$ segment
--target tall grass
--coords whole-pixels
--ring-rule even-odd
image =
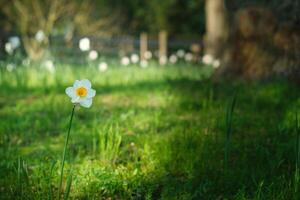
[[[225,123],[226,121],[226,130],[225,147],[224,159],[225,163],[225,170],[229,169],[228,168],[228,161],[230,153],[230,148],[232,132],[232,122],[233,114],[236,102],[236,93],[235,93],[232,99],[229,103],[227,107],[226,114]]]
[[[96,157],[98,157],[99,158],[101,162],[108,164],[114,164],[116,161],[120,150],[120,146],[122,141],[122,137],[119,129],[119,125],[117,124],[109,124],[99,129],[95,130],[96,134],[96,141],[94,138],[94,143],[95,147],[93,147],[93,149],[97,149],[96,153]]]
[[[294,189],[296,197],[297,198],[299,194],[299,186],[300,176],[299,171],[300,171],[299,167],[300,157],[300,137],[298,117],[298,113],[296,110],[295,125],[296,141],[296,163],[295,167],[294,184]]]

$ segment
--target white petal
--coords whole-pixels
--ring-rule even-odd
[[[91,98],[95,96],[96,95],[96,91],[93,89],[88,89],[88,92],[86,97],[89,98]]]
[[[89,98],[85,99],[82,101],[80,103],[81,106],[88,108],[92,105],[92,98]]]
[[[71,101],[73,103],[80,103],[80,97],[78,96],[76,96],[72,98]]]
[[[89,80],[85,79],[84,79],[80,81],[80,84],[86,88],[89,89],[91,88],[91,82]]]
[[[75,92],[73,87],[68,87],[68,89],[67,87],[65,91],[68,96],[72,98],[75,98],[76,96]]]
[[[76,88],[81,85],[81,81],[77,80],[76,79],[73,85],[74,88]]]

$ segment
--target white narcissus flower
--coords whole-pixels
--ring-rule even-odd
[[[98,57],[98,52],[94,50],[93,50],[89,52],[89,59],[92,60],[96,60]]]
[[[121,64],[125,66],[129,65],[130,63],[130,59],[129,58],[125,56],[125,58],[124,56],[121,60]]]
[[[159,59],[159,64],[161,65],[165,65],[167,62],[167,57],[165,56],[161,56]]]
[[[81,80],[76,80],[73,85],[73,87],[67,87],[65,91],[67,95],[71,98],[72,103],[76,104],[80,104],[82,106],[88,108],[92,105],[92,98],[96,95],[96,91],[95,90],[91,88],[91,83],[89,80],[85,79]]]
[[[146,51],[144,54],[145,59],[151,59],[152,57],[152,52],[150,51]]]
[[[79,47],[81,51],[88,51],[90,48],[90,42],[89,38],[85,37],[81,39],[80,39],[79,43]]]
[[[178,59],[176,55],[172,54],[169,58],[170,63],[175,64],[176,63]]]
[[[7,71],[11,72],[17,67],[13,64],[9,63],[9,65],[8,63],[6,67]]]
[[[13,36],[8,39],[8,40],[12,47],[14,49],[18,48],[20,45],[20,41],[19,37],[15,36]]]
[[[132,63],[136,64],[136,62],[137,64],[139,60],[139,56],[136,54],[132,54],[130,58]]]
[[[27,58],[22,61],[22,65],[26,66],[27,68],[30,64],[30,59]]]
[[[101,72],[105,72],[108,68],[108,64],[105,62],[101,62],[98,66],[99,71]]]
[[[39,30],[35,35],[35,39],[39,42],[41,42],[46,38],[45,33],[41,30]]]
[[[148,61],[146,60],[141,60],[140,65],[142,68],[147,68],[148,66]]]
[[[188,62],[192,61],[193,57],[193,54],[191,53],[186,53],[184,57],[186,59],[184,60]]]
[[[183,49],[179,49],[176,53],[179,58],[183,58],[185,55],[185,51]]]
[[[213,68],[217,69],[217,67],[218,69],[220,65],[220,61],[218,60],[214,60],[212,64]]]
[[[9,54],[11,55],[12,54],[14,50],[11,43],[10,42],[6,42],[8,43],[5,43],[5,51]]]
[[[49,71],[51,73],[55,73],[55,67],[54,63],[50,60],[46,60],[44,63],[44,65],[45,69]]]
[[[202,61],[203,63],[208,65],[212,64],[214,60],[213,56],[209,54],[205,54],[202,59]]]

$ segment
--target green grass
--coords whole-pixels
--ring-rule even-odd
[[[55,74],[50,74],[36,67],[20,68],[10,73],[0,68],[0,199],[55,199],[57,195],[63,147],[72,105],[64,90],[76,79],[88,78],[98,92],[90,109],[76,108],[70,139],[64,175],[64,185],[72,182],[69,195],[71,199],[259,199],[299,199],[298,169],[295,167],[299,157],[297,141],[299,129],[295,120],[300,104],[300,90],[297,86],[282,80],[262,82],[223,81],[215,83],[209,79],[212,72],[210,68],[181,64],[177,66],[157,67],[153,63],[148,69],[141,69],[135,66],[119,68],[115,66],[105,73],[100,73],[92,66],[87,67],[59,65]],[[234,110],[226,117],[236,93]]]

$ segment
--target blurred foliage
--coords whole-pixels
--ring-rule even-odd
[[[233,0],[235,1],[229,0],[225,0],[226,8],[227,6],[228,11],[232,11],[228,14],[233,16],[234,14],[238,9],[245,8],[252,6],[256,6],[263,7],[269,9],[275,14],[279,21],[283,21],[297,24],[298,23],[300,22],[300,11],[299,13],[300,8],[300,4],[299,0],[283,0],[285,1],[279,0]]]
[[[8,2],[2,2],[0,11],[0,15],[3,16],[0,20],[4,30],[12,32],[17,32],[21,31],[16,26],[16,20],[11,20],[11,18],[7,13],[7,7],[15,6],[16,2],[25,5],[19,12],[22,13],[26,11],[25,6],[31,9],[38,3],[41,14],[46,16],[51,7],[58,2],[61,15],[57,15],[57,23],[51,33],[65,33],[65,29],[72,28],[76,29],[78,34],[95,34],[98,32],[108,32],[112,35],[111,29],[115,30],[117,27],[124,28],[117,33],[138,33],[142,31],[146,31],[152,33],[156,33],[162,29],[166,29],[172,35],[187,35],[204,33],[204,1],[190,0],[191,1],[177,0],[167,0],[163,1],[157,0],[146,1],[134,0],[108,0],[90,1],[86,0],[70,1],[66,0],[60,1],[47,1],[31,0],[29,1],[16,0]],[[94,20],[100,20],[104,24],[109,24],[114,26],[99,27],[98,24],[89,23]],[[37,10],[33,9],[32,13],[34,17]],[[29,18],[30,23],[36,21]],[[10,12],[13,16],[17,17],[19,15],[13,15],[14,12]],[[33,26],[39,25],[39,23],[34,23]],[[93,31],[86,31],[93,28]]]
[[[66,42],[71,41],[75,33],[81,35],[92,34],[94,35],[109,34],[116,29],[112,28],[106,29],[113,21],[111,17],[105,17],[98,15],[94,17],[95,9],[91,1],[51,0],[44,1],[38,0],[32,0],[28,1],[20,0],[15,0],[5,3],[3,3],[0,8],[1,12],[5,15],[4,24],[11,28],[10,32],[17,32],[21,37],[24,48],[28,56],[33,60],[38,60],[44,57],[49,43],[49,36],[56,34],[64,34]]]
[[[82,0],[70,1],[64,0],[59,2],[61,9],[67,8],[71,2],[73,8],[70,13],[67,11],[57,20],[62,21],[64,17],[68,23],[73,23],[73,28],[77,29],[77,34],[87,34],[85,30],[94,29],[88,33],[104,32],[115,33],[127,33],[135,34],[145,31],[156,34],[159,30],[164,29],[168,31],[170,35],[181,36],[193,36],[205,33],[205,23],[204,0],[166,0],[162,1],[158,0],[100,0],[96,1]],[[230,1],[226,0],[225,4],[230,16],[233,16],[238,9],[251,6],[261,6],[271,9],[281,19],[287,21],[295,21],[299,20],[299,2],[291,0],[284,1],[278,0],[240,0]],[[64,23],[59,23],[53,33],[64,33],[71,26]],[[43,2],[41,10],[50,8],[56,1],[40,1]],[[94,20],[100,20],[104,23],[110,25],[103,27],[89,23]],[[2,8],[8,5],[22,0],[14,0],[12,1],[4,1],[0,2]],[[2,25],[10,19],[5,17],[1,8],[0,13],[1,18],[0,22]],[[7,25],[2,28],[12,31],[17,31],[12,25]],[[39,2],[39,0],[30,0],[25,3],[29,5],[33,2]],[[75,22],[81,17],[82,23]]]
[[[123,27],[131,27],[124,32],[137,33],[144,31],[152,33],[157,33],[159,30],[164,29],[168,31],[172,35],[188,35],[199,34],[204,33],[204,1],[190,0],[191,1],[179,0],[167,0],[163,1],[157,0],[146,1],[134,0],[100,0],[98,4],[99,7],[105,7],[113,12],[121,13],[123,22]]]

